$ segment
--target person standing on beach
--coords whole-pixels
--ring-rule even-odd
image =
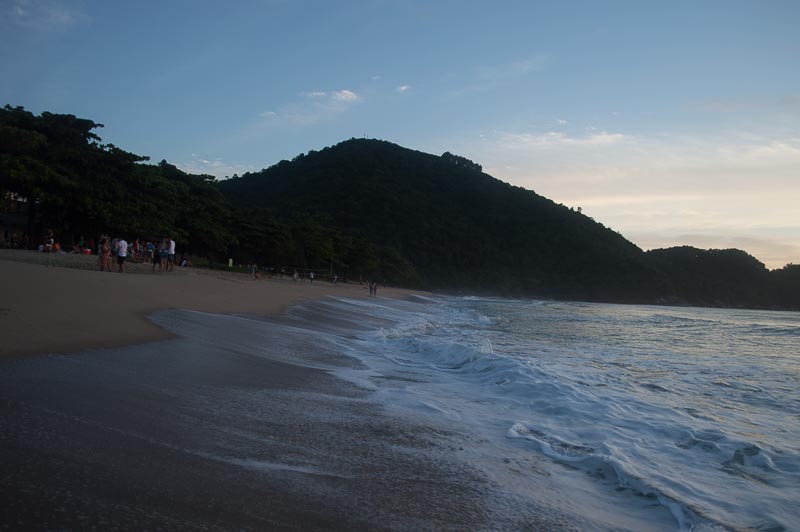
[[[109,243],[108,238],[104,238],[101,244],[100,251],[100,271],[106,271],[110,272],[111,254],[111,247]]]
[[[54,244],[54,233],[53,229],[48,229],[46,233],[44,238],[43,251],[46,252],[51,252]]]
[[[148,241],[146,247],[146,253],[145,257],[146,257],[145,261],[148,262],[153,262],[154,258],[155,250],[155,246],[153,242],[152,241]]]
[[[173,271],[175,261],[176,245],[174,240],[170,238],[168,242],[168,254],[167,267],[167,271]]]
[[[309,274],[310,283],[313,283],[314,278],[315,274],[314,271],[311,271]]]
[[[117,243],[117,260],[119,271],[119,273],[123,273],[124,267],[124,263],[127,255],[128,243],[124,238],[120,238]]]
[[[151,243],[153,247],[152,254],[152,270],[155,271],[157,266],[160,272],[163,268],[161,260],[161,247],[157,250],[155,249],[155,245]]]
[[[159,271],[163,272],[167,264],[169,243],[166,238],[163,238],[158,251],[159,255]]]

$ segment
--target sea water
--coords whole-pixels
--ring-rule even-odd
[[[544,505],[572,517],[579,528],[718,530],[800,530],[800,313],[599,304],[469,297],[414,297],[412,301],[335,299],[296,306],[281,326],[325,336],[343,353],[360,360],[367,369],[341,369],[338,373],[375,390],[375,396],[393,411],[449,427],[464,442],[455,451],[491,478],[499,494],[495,504]]]

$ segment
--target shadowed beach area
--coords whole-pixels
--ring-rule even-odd
[[[13,260],[0,260],[2,287],[2,356],[0,367],[0,524],[11,529],[341,529],[482,529],[542,526],[565,528],[568,523],[530,507],[519,513],[511,502],[491,510],[492,480],[457,457],[459,441],[450,430],[388,415],[385,408],[370,398],[371,392],[332,374],[338,368],[359,368],[359,362],[339,354],[333,345],[313,342],[280,329],[261,329],[259,320],[244,315],[276,315],[292,303],[334,295],[361,296],[360,287],[252,279],[247,276],[190,270],[167,274],[109,273],[29,263],[46,258],[18,253]],[[403,298],[403,290],[382,292]]]
[[[168,273],[153,272],[150,264],[126,263],[126,273],[97,271],[97,257],[74,254],[52,254],[21,250],[0,250],[0,336],[0,357],[53,352],[72,352],[90,348],[111,347],[167,338],[172,336],[146,318],[148,314],[161,309],[181,309],[220,313],[244,313],[276,316],[292,305],[308,299],[319,299],[334,295],[346,297],[365,297],[367,289],[357,284],[334,284],[318,281],[313,283],[291,282],[288,278],[253,280],[250,275],[195,268],[178,268]],[[381,297],[406,297],[407,291],[382,287]]]

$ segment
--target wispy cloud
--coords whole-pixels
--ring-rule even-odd
[[[396,88],[397,92],[403,93],[408,92],[411,88],[411,86],[409,85],[401,85]]]
[[[788,108],[796,111],[800,109],[800,95],[789,95],[778,99],[776,105],[782,108]]]
[[[185,172],[194,174],[207,175],[212,175],[218,178],[230,177],[237,173],[239,175],[259,170],[252,165],[248,165],[227,161],[221,157],[217,157],[208,159],[201,157],[193,153],[190,161],[178,163],[175,165]]]
[[[330,97],[335,101],[353,103],[359,100],[361,97],[354,92],[346,89],[344,90],[330,92]]]
[[[64,7],[61,2],[50,0],[12,0],[5,8],[6,16],[15,23],[26,28],[43,31],[64,29],[72,26],[79,20],[80,14],[72,8]]]
[[[349,89],[328,91],[305,91],[300,93],[300,100],[281,106],[275,110],[270,110],[260,113],[259,116],[272,122],[303,126],[315,124],[332,119],[348,110],[363,99],[361,95]]]
[[[559,131],[531,132],[521,131],[496,131],[482,135],[483,145],[479,149],[494,159],[516,159],[530,163],[524,166],[534,174],[544,167],[586,168],[587,173],[595,173],[610,165],[626,167],[628,173],[635,174],[658,172],[673,172],[673,180],[684,174],[696,175],[698,170],[703,169],[704,175],[718,171],[722,174],[749,172],[755,167],[767,165],[774,169],[785,169],[800,164],[800,137],[771,137],[740,131],[705,137],[686,135],[670,135],[646,136],[600,130],[589,126],[581,136]]]
[[[780,97],[740,99],[728,99],[722,98],[700,101],[689,104],[693,107],[701,111],[724,114],[731,113],[754,112],[771,112],[790,113],[794,114],[800,112],[800,95],[795,94],[791,94]]]
[[[483,92],[509,85],[530,74],[544,70],[550,61],[550,55],[541,53],[525,59],[493,65],[486,65],[478,67],[471,73],[470,78],[462,87],[450,91],[450,95],[455,96],[477,92]]]
[[[571,136],[562,132],[551,131],[542,133],[524,133],[502,132],[496,138],[496,142],[507,150],[518,150],[574,148],[608,145],[635,141],[635,138],[624,134],[602,131],[582,136]]]
[[[697,103],[693,106],[702,111],[718,113],[726,113],[740,111],[748,109],[752,107],[751,105],[742,101],[726,100],[718,99],[720,100],[708,100]]]
[[[323,98],[327,96],[327,93],[322,91],[306,91],[301,93],[301,96],[308,98],[316,99]]]
[[[494,81],[509,80],[521,77],[532,72],[541,71],[547,64],[550,57],[546,54],[537,54],[532,57],[520,61],[516,61],[490,66],[485,66],[477,68],[477,74],[481,79]]]

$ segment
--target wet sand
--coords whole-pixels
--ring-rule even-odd
[[[294,353],[298,364],[288,364],[236,350],[224,350],[211,339],[177,339],[66,356],[59,355],[18,357],[0,363],[0,529],[101,529],[322,530],[394,529],[398,530],[487,528],[488,521],[483,501],[488,482],[467,465],[454,460],[448,432],[391,418],[368,398],[370,394],[319,369],[304,366],[303,350],[287,338],[271,337],[263,353],[287,349]],[[225,326],[213,334],[224,343],[225,334],[241,336],[242,330]]]

